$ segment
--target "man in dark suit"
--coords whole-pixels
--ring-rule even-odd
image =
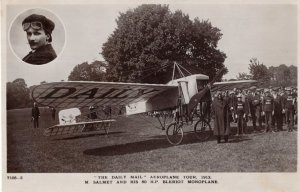
[[[214,134],[217,138],[217,143],[220,143],[221,141],[221,137],[223,136],[226,143],[228,142],[229,130],[230,132],[228,125],[230,123],[227,123],[226,112],[225,108],[226,104],[226,100],[225,102],[221,93],[217,93],[217,96],[212,103],[212,110],[214,114]]]
[[[295,111],[296,105],[295,107],[296,101],[296,96],[291,93],[291,89],[290,88],[286,88],[286,97],[284,99],[284,106],[286,117],[287,127],[289,132],[291,132],[293,131],[294,123],[294,117]]]
[[[273,94],[274,102],[274,114],[272,116],[272,126],[275,127],[275,123],[277,127],[276,131],[283,131],[283,116],[282,116],[284,108],[284,98],[279,94],[278,89],[273,89],[272,94]]]
[[[22,24],[23,28],[27,35],[27,39],[29,44],[32,51],[27,55],[23,58],[23,61],[27,63],[38,65],[45,64],[50,62],[56,58],[57,56],[51,44],[52,40],[52,36],[51,35],[55,25],[51,20],[42,15],[32,14],[23,20]]]
[[[40,112],[38,107],[36,103],[34,103],[34,105],[32,109],[32,117],[34,125],[34,128],[39,128],[39,124]]]
[[[266,90],[265,93],[266,94],[263,98],[262,103],[262,112],[264,116],[265,114],[265,132],[271,131],[269,132],[274,132],[274,131],[271,124],[272,116],[273,114],[274,116],[274,99],[271,94],[269,90]]]
[[[247,100],[248,104],[247,104],[252,120],[253,126],[253,130],[259,132],[262,127],[261,112],[261,105],[260,96],[255,86],[250,87],[251,93],[247,95]],[[259,128],[257,128],[256,123],[257,121],[259,124]]]

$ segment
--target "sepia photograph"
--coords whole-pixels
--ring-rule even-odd
[[[298,168],[298,130],[297,95],[298,38],[299,12],[297,3],[267,4],[251,3],[204,4],[195,1],[179,2],[156,2],[152,3],[135,1],[124,3],[47,3],[6,3],[2,28],[6,42],[2,40],[2,74],[5,78],[2,84],[2,139],[5,144],[2,149],[4,187],[5,191],[20,191],[20,186],[31,186],[27,191],[37,191],[42,188],[30,185],[29,178],[37,178],[47,188],[50,183],[64,182],[63,192],[72,187],[60,178],[65,178],[81,189],[109,189],[108,186],[120,188],[124,186],[144,186],[150,190],[160,187],[203,189],[215,191],[238,191],[242,189],[235,181],[241,177],[256,191],[298,191],[300,187],[296,181],[299,177]]]

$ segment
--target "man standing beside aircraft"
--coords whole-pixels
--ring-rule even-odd
[[[53,107],[49,107],[51,111],[52,120],[54,121],[55,119],[56,113],[56,109]]]
[[[32,119],[34,124],[34,128],[39,128],[39,124],[40,112],[38,107],[36,103],[34,103],[34,105],[32,109]]]
[[[96,108],[95,106],[90,106],[89,108],[90,112],[89,117],[91,119],[97,119],[98,117],[97,113]]]
[[[217,137],[217,142],[220,143],[221,141],[221,137],[224,136],[225,143],[226,142],[228,142],[229,128],[228,126],[227,128],[227,124],[226,120],[227,120],[225,112],[225,105],[226,105],[225,101],[224,101],[221,93],[220,92],[217,94],[217,98],[214,99],[212,104],[212,108],[214,115],[214,135],[218,136]]]

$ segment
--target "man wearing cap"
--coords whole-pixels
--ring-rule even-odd
[[[274,113],[272,117],[272,126],[276,127],[275,126],[276,123],[277,127],[276,131],[282,131],[283,120],[283,116],[282,115],[284,111],[283,112],[284,106],[284,101],[283,97],[279,95],[278,89],[274,89],[272,93],[273,94],[274,102]]]
[[[297,88],[293,88],[292,91],[292,93],[295,99],[294,108],[294,123],[296,126],[297,122]]]
[[[253,130],[255,131],[259,131],[259,130],[256,126],[256,122],[258,121],[259,123],[260,129],[262,125],[261,118],[261,114],[260,116],[261,110],[260,101],[260,97],[258,93],[257,91],[256,93],[256,88],[257,87],[253,86],[250,88],[251,92],[247,97],[248,107],[249,105],[249,111],[251,115],[253,126]]]
[[[234,93],[232,99],[232,104],[233,118],[234,116],[233,121],[235,123],[237,123],[236,115],[234,111],[234,109],[233,109],[236,104],[237,100],[237,95],[241,94],[241,90],[238,88],[234,88],[233,91]]]
[[[97,119],[98,118],[97,115],[96,107],[94,106],[90,106],[89,108],[90,112],[89,117],[91,119]]]
[[[246,128],[246,117],[248,114],[248,106],[242,99],[242,95],[240,94],[238,95],[237,96],[237,102],[235,103],[234,110],[236,115],[237,121],[237,135],[243,135],[244,132]]]
[[[232,122],[236,122],[235,118],[234,107],[234,106],[236,102],[237,101],[236,96],[234,92],[235,91],[230,91],[229,94],[230,100],[228,101],[230,101],[229,105],[230,109],[230,114],[231,116],[230,121]]]
[[[50,62],[56,58],[57,56],[51,44],[52,40],[52,36],[51,36],[53,29],[54,31],[55,24],[49,19],[42,15],[32,14],[23,20],[22,24],[23,28],[27,35],[27,39],[29,44],[32,51],[27,55],[23,58],[23,61],[27,63],[38,65],[45,64]]]
[[[288,130],[289,132],[293,131],[294,121],[295,106],[296,100],[292,93],[290,88],[287,88],[286,91],[287,95],[285,99],[284,100],[284,106],[286,117],[286,121],[288,125]]]
[[[225,113],[225,119],[226,125],[225,125],[228,130],[230,129],[230,123],[231,123],[233,119],[231,119],[232,115],[231,113],[232,113],[231,109],[232,105],[231,97],[230,97],[228,89],[227,91],[226,89],[225,94],[223,98],[225,107],[224,109]]]
[[[262,104],[262,112],[265,117],[265,132],[272,131],[270,132],[275,132],[272,129],[271,124],[272,116],[274,113],[274,100],[272,96],[271,95],[269,90],[265,90],[265,96],[263,97]]]

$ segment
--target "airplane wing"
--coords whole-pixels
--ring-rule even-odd
[[[51,106],[57,108],[68,108],[77,107],[79,108],[91,106],[102,106],[106,105],[111,106],[116,106],[132,104],[146,101],[158,95],[162,95],[165,91],[166,93],[172,92],[177,93],[177,85],[149,84],[130,83],[108,82],[85,82],[71,81],[69,82],[58,82],[42,84],[37,86],[33,88],[32,93],[32,97],[34,101],[41,105],[46,106]],[[159,102],[155,104],[159,107]]]
[[[256,84],[258,82],[255,80],[239,80],[237,81],[218,82],[215,82],[213,85],[211,89],[211,92],[214,93],[218,91],[233,90],[234,88],[245,89],[250,87]]]

